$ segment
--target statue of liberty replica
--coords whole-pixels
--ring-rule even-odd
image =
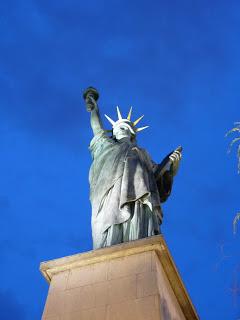
[[[83,94],[86,103],[87,111],[91,113],[91,125],[94,136],[90,144],[90,149],[93,161],[91,166],[89,175],[90,189],[90,197],[92,208],[92,229],[93,245],[94,249],[113,245],[160,234],[160,227],[163,217],[161,205],[169,196],[171,192],[174,177],[178,169],[181,156],[182,147],[179,147],[164,158],[160,165],[153,162],[146,150],[140,148],[137,144],[136,137],[139,132],[147,128],[147,126],[141,127],[136,127],[143,116],[134,121],[132,119],[132,107],[125,119],[118,108],[117,109],[118,120],[112,120],[109,116],[105,115],[112,126],[111,134],[103,128],[97,102],[99,95],[96,89],[89,87]]]

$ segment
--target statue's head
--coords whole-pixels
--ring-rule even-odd
[[[114,122],[111,118],[106,115],[105,116],[112,125],[113,136],[118,140],[120,140],[123,138],[129,138],[130,140],[134,140],[136,136],[137,132],[141,131],[147,128],[149,127],[147,126],[140,128],[136,128],[137,123],[144,117],[142,116],[135,121],[133,123],[131,120],[132,106],[126,119],[122,118],[122,116],[118,107],[117,106],[118,120]]]
[[[134,139],[136,135],[131,126],[128,124],[124,122],[122,122],[117,125],[113,127],[113,136],[118,140],[120,140],[124,138],[130,138],[128,139],[132,140]]]

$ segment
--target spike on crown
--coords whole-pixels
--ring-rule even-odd
[[[132,133],[135,134],[149,127],[149,126],[142,127],[138,128],[136,128],[136,126],[139,122],[144,116],[143,115],[133,122],[131,120],[132,111],[132,107],[131,106],[127,117],[128,118],[123,118],[120,111],[119,107],[117,105],[117,109],[118,119],[117,121],[112,120],[110,117],[105,114],[105,116],[111,124],[113,129],[118,125],[121,123],[124,123],[128,125]]]

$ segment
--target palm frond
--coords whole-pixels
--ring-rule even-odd
[[[231,142],[228,149],[228,153],[230,153],[233,146],[236,142],[239,142],[238,148],[237,150],[238,166],[238,174],[240,174],[240,137],[239,135],[238,137],[234,138]],[[228,131],[225,135],[226,138],[229,134],[236,132],[240,134],[240,122],[236,122],[234,123],[235,127]]]
[[[240,132],[240,127],[236,126],[238,127],[235,127],[228,131],[225,135],[226,138],[229,134],[230,134],[234,132]]]
[[[230,144],[229,146],[228,153],[230,153],[233,145],[238,141],[240,141],[240,137],[233,139]]]
[[[237,152],[238,162],[238,174],[240,174],[240,146],[239,144]]]
[[[237,224],[240,219],[240,212],[238,213],[237,213],[233,221],[233,234],[235,235],[237,232]]]

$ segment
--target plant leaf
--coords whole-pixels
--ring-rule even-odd
[[[240,212],[238,213],[237,213],[233,221],[233,234],[235,235],[237,231],[237,224],[240,219]]]
[[[240,146],[239,144],[237,153],[238,161],[238,174],[240,174]]]
[[[233,139],[230,144],[229,146],[228,153],[232,152],[231,151],[232,146],[238,141],[240,141],[240,137]]]
[[[234,128],[228,131],[225,135],[226,138],[230,133],[236,132],[240,132],[240,127],[234,127]]]

